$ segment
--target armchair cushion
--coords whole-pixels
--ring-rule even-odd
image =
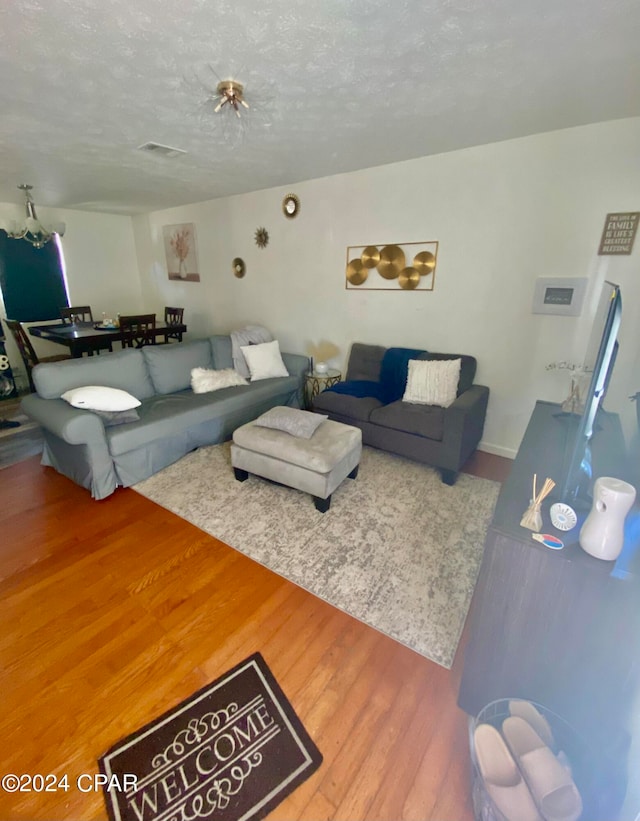
[[[444,434],[445,416],[445,408],[436,405],[412,404],[399,400],[376,409],[371,412],[369,421],[374,424],[411,434],[417,435],[441,442]]]

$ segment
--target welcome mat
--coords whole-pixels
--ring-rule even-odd
[[[302,725],[261,655],[256,653],[167,713],[116,744],[99,761],[100,771],[115,783],[127,787],[124,791],[105,788],[105,800],[111,821],[186,821],[190,819],[229,821],[263,818],[321,765],[322,756]]]

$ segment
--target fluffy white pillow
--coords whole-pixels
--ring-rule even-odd
[[[250,372],[250,378],[252,382],[268,378],[288,376],[289,374],[283,361],[280,352],[278,340],[273,341],[255,345],[241,346],[241,350],[244,356]]]
[[[408,375],[406,389],[402,400],[411,403],[435,405],[446,407],[452,404],[456,397],[461,365],[461,358],[449,360],[409,360],[408,367]]]
[[[240,385],[246,385],[249,383],[245,379],[232,368],[215,370],[198,367],[191,370],[191,386],[194,393],[199,394],[215,391],[223,388]]]
[[[124,390],[101,386],[84,386],[67,391],[60,397],[74,407],[83,409],[101,411],[121,411],[133,409],[141,405],[139,400]]]

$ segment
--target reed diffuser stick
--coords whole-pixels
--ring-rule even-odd
[[[537,474],[534,473],[533,480],[533,496],[530,504],[523,516],[520,523],[521,526],[537,532],[541,529],[542,525],[541,505],[542,501],[546,498],[555,486],[555,482],[551,478],[546,478],[542,487],[538,494],[536,491],[537,487]]]

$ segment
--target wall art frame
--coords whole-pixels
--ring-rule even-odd
[[[169,280],[189,282],[200,282],[200,275],[198,269],[195,226],[194,222],[163,226],[163,238],[168,276]]]
[[[420,242],[375,244],[347,247],[345,289],[350,290],[421,291],[434,291],[439,241],[424,241]]]

